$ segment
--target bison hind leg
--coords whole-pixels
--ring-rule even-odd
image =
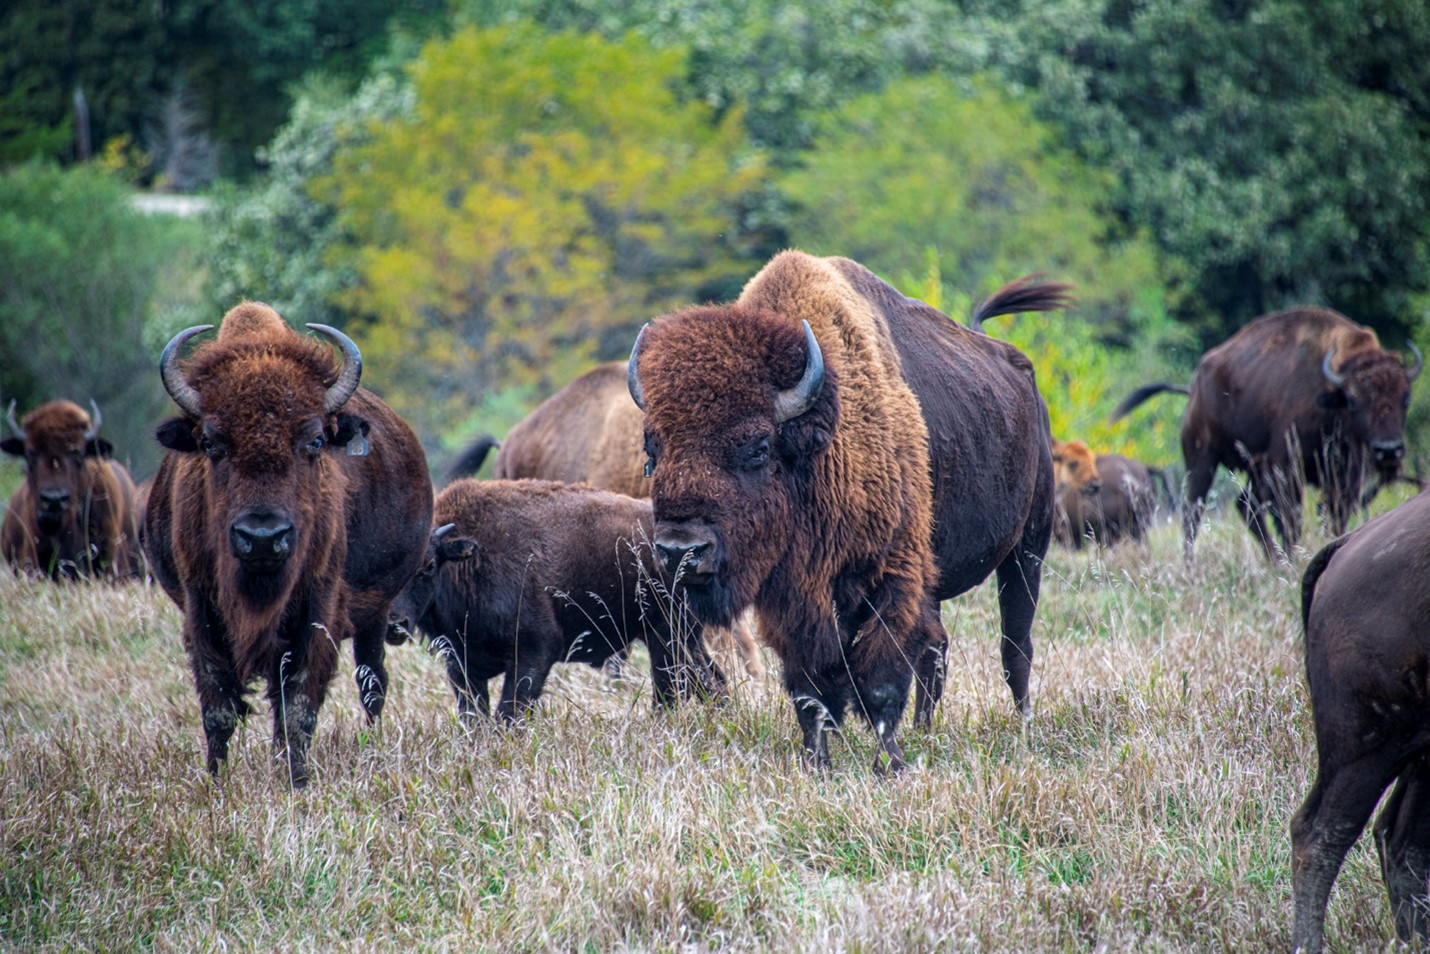
[[[1430,756],[1423,756],[1410,764],[1402,773],[1375,824],[1374,836],[1398,934],[1401,940],[1408,943],[1417,938],[1423,947],[1430,938],[1430,760]]]
[[[1001,650],[1004,674],[1018,712],[1027,720],[1032,716],[1029,688],[1034,651],[1031,630],[1039,597],[1043,554],[1028,552],[1020,543],[997,567],[998,596],[1000,608]]]
[[[925,631],[927,645],[916,662],[916,697],[914,719],[915,725],[923,730],[931,727],[934,711],[944,692],[947,672],[948,634],[943,628],[938,601],[930,601],[920,619],[920,625]]]

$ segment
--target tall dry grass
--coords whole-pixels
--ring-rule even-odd
[[[1290,945],[1289,820],[1307,788],[1314,761],[1298,634],[1298,568],[1268,566],[1241,527],[1212,520],[1187,568],[1174,527],[1159,527],[1148,548],[1051,555],[1036,628],[1035,719],[1021,725],[998,670],[996,605],[990,584],[944,608],[953,643],[949,685],[931,733],[903,730],[912,769],[892,782],[872,776],[872,734],[855,723],[834,741],[834,772],[822,778],[800,769],[795,715],[776,682],[740,684],[728,704],[653,713],[648,682],[611,683],[585,667],[559,666],[533,719],[513,731],[461,729],[442,667],[414,645],[389,653],[393,684],[383,725],[371,732],[362,723],[349,655],[319,719],[310,790],[291,794],[271,751],[266,704],[236,737],[227,774],[215,782],[204,773],[200,721],[179,641],[180,617],[161,592],[138,586],[59,586],[0,575],[0,946],[30,950],[420,949],[425,950],[1266,950]],[[1333,897],[1329,925],[1331,949],[1382,948],[1393,935],[1372,849],[1354,848]]]

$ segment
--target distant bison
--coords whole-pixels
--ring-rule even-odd
[[[1052,522],[1053,481],[1047,415],[1029,360],[1011,346],[964,328],[925,304],[907,298],[853,261],[787,252],[778,256],[750,281],[735,304],[691,308],[656,320],[641,331],[629,361],[628,388],[643,409],[656,524],[655,544],[668,566],[681,572],[694,612],[709,624],[728,625],[744,607],[754,605],[762,638],[782,658],[784,683],[795,704],[809,765],[829,766],[826,727],[839,724],[850,705],[874,727],[879,747],[875,770],[898,771],[905,763],[895,735],[915,669],[921,679],[917,717],[928,720],[942,687],[946,642],[937,603],[975,585],[997,569],[1003,618],[1003,660],[1016,705],[1027,713],[1033,615]],[[973,324],[993,314],[1060,307],[1066,287],[1024,282],[1007,286],[976,310]]]
[[[144,539],[155,577],[184,612],[184,640],[202,709],[209,771],[218,771],[237,723],[251,711],[244,697],[250,683],[263,677],[274,715],[274,740],[287,754],[291,782],[299,787],[308,781],[307,749],[336,664],[337,644],[352,636],[361,701],[370,720],[380,716],[388,686],[383,654],[389,604],[420,564],[430,528],[432,493],[424,455],[411,429],[379,399],[358,386],[363,360],[352,340],[325,325],[308,326],[339,345],[344,359],[335,365],[330,348],[289,328],[272,308],[252,302],[235,307],[224,318],[216,340],[199,345],[181,371],[177,354],[186,341],[213,326],[190,328],[173,337],[161,356],[161,380],[184,415],[159,427],[158,438],[167,449],[150,493]]]
[[[144,575],[135,506],[135,485],[126,467],[111,459],[112,445],[99,435],[103,415],[92,401],[90,415],[69,400],[59,400],[43,404],[17,422],[13,400],[6,416],[13,435],[0,440],[0,451],[25,459],[26,477],[12,497],[0,528],[0,549],[15,570],[45,574],[55,579],[100,576],[130,578]]]
[[[1053,439],[1051,445],[1054,468],[1054,481],[1057,492],[1069,491],[1075,493],[1090,495],[1095,494],[1101,486],[1101,478],[1097,464],[1097,457],[1085,442],[1078,440],[1064,442]]]
[[[1295,907],[1294,944],[1299,951],[1320,951],[1329,892],[1350,846],[1356,841],[1385,790],[1395,784],[1374,826],[1374,836],[1399,938],[1421,949],[1430,946],[1430,682],[1430,499],[1422,494],[1328,545],[1313,558],[1302,579],[1302,605],[1307,673],[1318,754],[1318,771],[1310,792],[1292,823],[1292,870]]]
[[[1166,383],[1144,386],[1133,393],[1114,411],[1114,420],[1155,394],[1166,391],[1191,394],[1180,432],[1188,474],[1183,522],[1185,551],[1190,558],[1206,497],[1218,466],[1247,473],[1249,481],[1236,502],[1244,520],[1271,557],[1277,550],[1264,520],[1270,513],[1286,552],[1300,542],[1303,484],[1321,487],[1332,534],[1342,534],[1372,471],[1382,483],[1397,479],[1404,451],[1404,430],[1411,386],[1423,363],[1413,344],[1414,360],[1408,367],[1397,354],[1381,348],[1374,332],[1327,308],[1299,308],[1259,317],[1201,358],[1189,389]]]
[[[421,630],[432,640],[445,662],[462,717],[490,711],[487,683],[493,676],[505,674],[497,715],[506,722],[525,714],[540,696],[553,664],[581,661],[597,667],[637,638],[647,644],[651,656],[655,703],[668,704],[692,692],[721,694],[725,682],[703,649],[701,626],[679,609],[679,590],[658,566],[649,543],[653,529],[650,503],[586,487],[546,481],[456,481],[435,499],[435,528],[422,566],[392,606],[393,625],[402,631]]]
[[[642,448],[644,413],[631,402],[627,389],[627,364],[623,361],[599,365],[561,388],[511,429],[500,447],[495,464],[496,479],[541,479],[584,484],[636,498],[649,498],[651,485],[644,472],[646,456]],[[750,676],[762,679],[765,670],[747,618],[741,618],[730,629],[715,628],[707,634],[720,655],[738,659]],[[492,440],[484,437],[465,450],[453,467],[452,474],[474,473]]]
[[[1154,480],[1162,484],[1164,494],[1170,496],[1165,474],[1160,470],[1120,455],[1096,455],[1095,462],[1101,479],[1091,493],[1068,485],[1058,491],[1055,535],[1060,543],[1073,549],[1080,549],[1086,539],[1091,539],[1099,546],[1111,546],[1125,538],[1141,543],[1150,527],[1157,508],[1157,495]]]

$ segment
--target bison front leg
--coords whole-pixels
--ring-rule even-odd
[[[934,711],[944,692],[947,671],[948,633],[943,629],[939,604],[931,600],[920,621],[926,632],[927,647],[919,656],[916,668],[917,682],[914,722],[917,727],[927,729],[931,727]]]
[[[1414,943],[1417,938],[1423,948],[1430,939],[1430,761],[1422,757],[1409,765],[1402,773],[1393,792],[1377,819],[1374,834],[1398,935],[1403,942]]]
[[[251,711],[243,696],[243,690],[229,644],[227,631],[211,605],[200,593],[190,590],[186,596],[187,612],[184,619],[184,639],[198,697],[206,740],[206,768],[212,774],[217,775],[222,764],[227,760],[229,742],[237,726]]]
[[[294,789],[305,787],[309,781],[308,750],[316,726],[317,714],[326,694],[327,687],[336,669],[337,637],[320,623],[311,623],[309,629],[288,642],[290,648],[275,659],[269,679],[269,700],[274,712],[274,745],[285,755],[290,783]]]
[[[353,650],[355,666],[354,676],[358,689],[360,702],[365,713],[369,724],[376,722],[382,714],[389,683],[389,677],[385,665],[385,642],[388,628],[385,616],[380,623],[354,633]]]
[[[524,628],[518,632],[514,656],[508,664],[496,715],[503,723],[511,723],[528,714],[541,694],[552,667],[558,660],[562,645],[559,629],[552,620],[550,628]]]

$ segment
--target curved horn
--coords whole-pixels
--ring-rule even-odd
[[[1327,351],[1323,359],[1322,368],[1323,375],[1329,383],[1338,388],[1343,387],[1345,382],[1345,377],[1337,373],[1332,368],[1332,361],[1334,353],[1334,348]]]
[[[825,371],[822,351],[807,320],[802,322],[808,353],[806,367],[802,376],[793,388],[777,393],[775,403],[775,423],[781,423],[802,415],[812,407],[820,395],[824,381]]]
[[[165,389],[177,405],[189,416],[196,418],[201,416],[199,394],[187,382],[177,363],[177,353],[184,343],[194,336],[213,329],[213,324],[189,327],[175,335],[165,347],[160,358],[160,374]]]
[[[102,422],[102,415],[96,402],[91,397],[91,424],[84,434],[84,438],[86,442],[92,440],[98,435]]]
[[[1421,371],[1423,366],[1423,355],[1416,346],[1413,341],[1407,341],[1407,346],[1414,356],[1414,363],[1408,366],[1408,374],[1411,381],[1415,380]]]
[[[341,408],[357,389],[362,370],[362,358],[359,349],[351,339],[339,330],[323,324],[311,323],[305,326],[328,338],[341,349],[344,359],[344,363],[337,379],[324,395],[324,414],[330,414]]]
[[[455,523],[448,523],[441,526],[434,528],[431,533],[431,540],[435,542],[439,541],[449,534],[455,527]]]
[[[7,420],[15,436],[23,441],[26,437],[24,430],[18,422],[15,414],[17,403],[13,398],[9,405],[7,415]]]
[[[634,402],[641,411],[645,409],[643,390],[639,379],[638,364],[638,357],[643,344],[643,340],[649,325],[648,323],[642,327],[633,346],[628,363],[627,383],[630,394]]]

